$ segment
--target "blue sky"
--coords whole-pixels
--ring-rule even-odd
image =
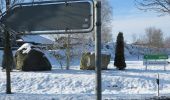
[[[113,38],[115,39],[117,35],[118,32],[120,31],[124,33],[125,40],[128,42],[131,42],[132,40],[132,34],[136,34],[137,36],[142,37],[145,33],[145,29],[148,27],[153,27],[160,28],[163,32],[165,36],[166,36],[170,35],[170,15],[161,16],[161,18],[158,13],[150,12],[145,12],[138,9],[136,7],[134,3],[134,0],[108,0],[113,9],[113,22],[112,20],[113,28]]]

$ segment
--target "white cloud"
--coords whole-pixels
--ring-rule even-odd
[[[127,16],[122,19],[120,18],[116,18],[118,19],[113,20],[113,35],[114,37],[118,35],[116,34],[120,31],[124,33],[125,39],[126,40],[129,42],[131,42],[131,38],[132,34],[145,34],[145,29],[148,27],[154,27],[159,28],[163,31],[165,35],[170,35],[170,16],[164,16],[160,17],[154,16],[143,16],[139,17],[138,15],[138,17],[132,16]]]

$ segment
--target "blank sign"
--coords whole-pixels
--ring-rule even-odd
[[[68,33],[86,33],[92,31],[94,26],[94,5],[92,0],[81,0],[77,1],[73,0],[75,1],[63,1],[43,2],[29,3],[25,3],[16,5],[10,10],[8,14],[6,14],[1,18],[1,22],[10,28],[18,33],[33,34],[41,34]]]

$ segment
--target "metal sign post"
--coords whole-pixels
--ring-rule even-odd
[[[5,27],[6,32],[5,33],[5,60],[7,75],[7,93],[11,93],[10,84],[10,65],[13,63],[10,63],[12,58],[10,55],[11,53],[11,49],[10,38],[9,30],[16,31],[15,32],[17,35],[22,34],[28,35],[47,34],[61,34],[82,33],[88,33],[93,31],[94,29],[94,4],[93,0],[59,0],[57,1],[51,1],[24,3],[19,4],[12,6],[14,7],[9,8],[9,3],[7,6],[8,10],[0,16],[0,24],[1,24],[5,25],[6,29]],[[96,77],[97,85],[97,100],[101,100],[101,47],[101,2],[97,2],[97,8],[96,39],[96,65],[97,79]],[[6,30],[8,27],[10,29]]]
[[[101,100],[102,98],[101,80],[102,80],[101,77],[101,1],[97,1],[96,8],[96,23],[95,38],[95,62],[96,78],[96,100]]]

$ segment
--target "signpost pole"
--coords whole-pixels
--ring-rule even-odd
[[[3,58],[5,62],[4,65],[5,63],[4,67],[5,65],[6,73],[6,92],[7,94],[11,94],[11,82],[10,73],[11,67],[10,69],[11,65],[11,62],[9,62],[13,59],[10,58],[11,56],[12,51],[11,50],[10,36],[9,29],[8,31],[6,24],[5,26],[4,33],[5,37],[5,41],[4,52],[4,58]],[[6,7],[7,15],[9,11],[8,11],[10,7],[10,1],[8,0],[6,0]]]
[[[97,1],[96,8],[96,23],[95,38],[95,63],[96,77],[96,100],[100,100],[102,99],[102,95],[101,82],[101,1]]]

